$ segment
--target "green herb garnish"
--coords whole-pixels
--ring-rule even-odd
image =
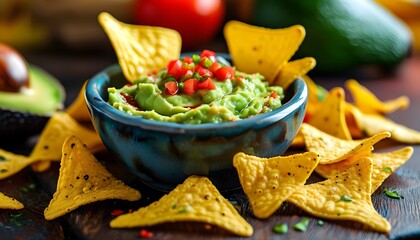
[[[188,205],[185,205],[183,206],[179,209],[177,213],[184,213],[190,210],[192,208]]]
[[[393,190],[385,189],[384,192],[388,197],[396,199],[403,199],[405,198],[401,195],[395,190]]]
[[[340,199],[342,201],[348,202],[352,202],[354,200],[350,199],[352,198],[346,195],[342,195]]]
[[[273,227],[273,232],[279,234],[284,234],[288,232],[288,228],[287,224],[283,223],[282,224],[278,224]]]
[[[392,168],[390,167],[383,167],[382,170],[384,172],[392,172]]]
[[[308,218],[304,218],[304,219],[294,225],[294,229],[298,231],[302,232],[306,231],[309,223],[309,219]]]
[[[322,220],[318,220],[317,222],[317,226],[324,226],[324,221]]]
[[[22,213],[19,213],[15,214],[10,214],[10,222],[16,226],[19,227],[23,226],[23,223],[19,221],[22,216],[24,216],[24,214]]]

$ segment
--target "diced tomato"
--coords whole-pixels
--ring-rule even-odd
[[[169,62],[167,66],[167,75],[169,75],[175,77],[177,79],[179,79],[181,77],[181,73],[182,61],[178,60],[173,60]]]
[[[197,89],[197,86],[199,82],[197,79],[193,78],[189,79],[184,82],[184,86],[183,89],[184,93],[188,94],[190,95],[195,93]]]
[[[151,238],[153,237],[153,233],[144,229],[141,229],[139,233],[141,238]]]
[[[304,117],[303,122],[307,123],[307,121],[308,123],[311,117],[311,115],[307,112],[306,112]]]
[[[201,66],[196,66],[195,71],[202,77],[213,77],[213,73],[208,69],[205,68]]]
[[[114,209],[116,210],[111,211],[111,216],[113,216],[113,217],[121,215],[125,213],[123,210],[119,209]]]
[[[192,69],[182,67],[181,70],[181,77],[190,78],[193,74],[193,70],[190,70]]]
[[[207,79],[199,83],[198,82],[197,89],[202,89],[213,90],[215,89],[215,85],[213,83],[210,78],[207,78]]]
[[[210,50],[205,49],[205,50],[202,51],[200,55],[201,59],[202,58],[206,57],[211,59],[214,62],[213,58],[214,59],[215,59],[216,53]]]
[[[215,73],[215,76],[220,80],[225,80],[233,78],[235,73],[233,68],[229,66],[222,66],[224,67],[220,67]]]
[[[216,61],[214,62],[213,63],[209,68],[209,70],[213,73],[214,73],[220,68],[220,64]]]
[[[169,81],[164,84],[166,89],[166,93],[170,95],[175,95],[178,91],[178,86],[177,82],[173,81]]]
[[[277,92],[274,91],[270,93],[270,97],[276,99],[278,95],[277,96]]]
[[[193,61],[192,57],[188,56],[185,56],[183,60],[185,60],[183,61],[189,64],[194,62]]]

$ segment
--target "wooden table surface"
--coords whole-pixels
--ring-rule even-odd
[[[139,229],[109,229],[108,224],[112,217],[110,213],[115,209],[129,210],[144,206],[160,198],[163,193],[152,190],[138,182],[136,178],[126,173],[123,168],[108,152],[104,151],[96,155],[115,176],[122,179],[128,184],[139,189],[144,197],[140,201],[134,202],[116,201],[112,200],[93,203],[82,207],[56,220],[46,221],[43,217],[43,210],[48,204],[55,189],[58,175],[58,164],[54,164],[50,170],[42,173],[33,173],[29,168],[5,180],[0,180],[0,191],[23,202],[27,208],[19,211],[0,210],[0,239],[139,239]],[[316,225],[317,218],[312,217],[291,204],[285,203],[270,219],[262,220],[253,217],[248,203],[242,191],[221,192],[227,199],[237,203],[236,207],[240,213],[254,227],[254,235],[248,239],[420,239],[420,146],[414,146],[414,153],[410,160],[389,177],[372,196],[373,205],[381,215],[388,219],[392,226],[390,234],[381,234],[369,230],[359,223],[327,220],[322,227]],[[375,72],[364,71],[342,74],[338,76],[311,76],[315,81],[328,89],[337,86],[343,86],[344,81],[351,78],[355,79],[370,89],[381,99],[390,99],[406,94],[412,102],[407,110],[390,114],[391,119],[420,131],[420,57],[411,57],[404,62],[394,74],[380,75]],[[96,72],[116,61],[113,57],[90,57],[51,55],[34,54],[27,57],[30,62],[46,69],[62,81],[67,93],[66,104],[70,103],[76,95],[84,80],[90,77]],[[215,227],[208,229],[198,223],[175,223],[146,228],[154,233],[154,239],[241,239]],[[0,148],[23,154],[29,154],[34,142],[12,142],[2,139],[0,143]],[[405,145],[386,140],[378,144],[375,149],[389,151],[400,148]],[[293,224],[305,217],[311,220],[307,232],[298,232],[292,229]],[[401,200],[388,198],[382,192],[385,187],[398,190],[405,198]],[[273,226],[279,223],[288,223],[289,233],[281,235],[272,233]],[[317,175],[312,174],[310,181],[321,180]]]

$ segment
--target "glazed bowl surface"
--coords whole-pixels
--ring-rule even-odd
[[[127,83],[119,65],[115,64],[99,72],[88,81],[85,92],[86,102],[91,115],[92,122],[107,149],[131,172],[138,176],[143,183],[155,189],[169,191],[182,182],[190,175],[201,175],[208,176],[215,186],[221,191],[230,190],[240,187],[237,173],[232,163],[233,156],[239,152],[243,152],[262,157],[271,157],[284,154],[290,145],[298,130],[303,120],[308,96],[308,91],[304,80],[299,78],[286,90],[282,106],[276,110],[240,120],[221,123],[188,124],[165,122],[147,119],[137,116],[132,116],[116,109],[107,103],[108,99],[107,88],[112,86],[119,88]]]

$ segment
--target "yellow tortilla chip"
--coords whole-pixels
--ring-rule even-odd
[[[319,105],[314,115],[309,118],[308,123],[322,131],[338,138],[342,139],[351,140],[352,138],[349,130],[347,126],[345,115],[345,96],[344,89],[337,87],[332,89],[323,101]]]
[[[381,132],[369,138],[357,140],[346,140],[337,138],[322,131],[308,124],[302,123],[301,130],[304,136],[306,148],[308,151],[312,151],[318,153],[319,157],[319,164],[330,164],[344,160],[350,157],[361,156],[365,156],[370,154],[374,144],[385,138],[388,138],[392,135],[388,132]]]
[[[130,187],[125,185],[122,181],[118,180],[110,173],[106,169],[92,154],[84,143],[74,135],[66,139],[62,147],[62,156],[56,192],[54,194],[52,199],[44,212],[45,219],[51,220],[64,215],[79,207],[94,202],[109,199],[117,199],[133,201],[139,200],[141,196],[140,192]]]
[[[360,110],[365,113],[374,114],[386,114],[391,113],[397,110],[406,109],[409,105],[409,100],[407,96],[402,96],[395,99],[382,102],[370,91],[365,87],[361,85],[355,80],[348,80],[345,84],[346,87],[352,95],[355,106]]]
[[[166,28],[149,26],[127,24],[119,21],[108,13],[103,12],[98,15],[99,22],[103,28],[111,42],[117,56],[124,75],[127,79],[131,83],[143,76],[155,70],[159,70],[165,67],[169,61],[180,57],[181,47],[181,35],[175,30]]]
[[[416,130],[407,127],[401,124],[399,124],[383,116],[375,114],[366,114],[362,112],[356,108],[352,108],[351,110],[356,123],[361,132],[362,132],[368,136],[371,136],[378,133],[378,132],[387,131],[391,133],[391,139],[402,143],[413,144],[420,144],[420,132]]]
[[[319,105],[325,98],[328,93],[328,91],[321,86],[315,83],[309,76],[306,75],[302,77],[304,80],[308,88],[308,100],[307,104],[306,109],[305,121],[310,120],[311,116],[315,115]]]
[[[305,76],[308,72],[314,68],[316,64],[316,60],[314,58],[310,57],[305,57],[307,58],[304,58],[288,62],[281,70],[274,82],[274,85],[277,85],[282,87],[286,90],[290,85],[294,81],[299,77]]]
[[[237,170],[242,187],[250,202],[254,215],[259,218],[269,218],[291,194],[295,191],[296,187],[304,184],[311,174],[318,163],[318,158],[316,153],[312,152],[306,152],[306,153],[268,158],[261,158],[243,153],[238,153],[234,156],[233,165]]]
[[[372,193],[376,191],[381,185],[385,179],[408,160],[411,156],[413,152],[413,147],[406,147],[392,152],[382,153],[372,153],[369,157],[372,161],[373,165],[372,180]],[[332,164],[321,164],[316,167],[315,172],[323,177],[328,178],[333,178],[337,175],[351,167],[360,159],[357,158],[351,158]]]
[[[295,25],[287,28],[277,29],[270,29],[251,25],[237,21],[230,21],[225,24],[224,33],[229,52],[232,58],[232,61],[237,70],[250,73],[261,73],[271,85],[283,67],[287,64],[290,59],[298,49],[304,38],[306,33],[304,27],[300,25]]]
[[[301,133],[300,128],[297,133],[290,146],[290,148],[303,148],[305,147],[305,143],[303,134]]]
[[[371,201],[371,186],[372,164],[370,158],[361,158],[352,167],[339,174],[332,179],[328,179],[324,181],[302,186],[298,186],[294,192],[287,200],[300,208],[306,212],[318,217],[328,219],[347,220],[356,221],[364,224],[379,232],[388,232],[392,229],[390,223],[375,210]]]
[[[345,117],[347,126],[353,139],[359,139],[365,137],[365,135],[361,130],[357,124],[352,112],[354,111],[352,109],[356,107],[351,104],[346,102],[345,105]]]
[[[24,205],[20,202],[14,198],[9,197],[5,195],[1,192],[0,193],[0,209],[11,209],[16,210],[23,209],[24,207]]]
[[[73,119],[71,116],[64,112],[57,112],[50,118],[41,134],[37,143],[31,153],[29,157],[42,162],[34,163],[32,166],[35,171],[41,171],[46,170],[49,166],[49,161],[60,161],[62,145],[67,137],[74,135],[80,138],[80,139],[94,152],[105,148],[100,137],[96,132],[83,126]]]
[[[207,177],[191,176],[169,193],[165,195],[155,202],[134,212],[121,215],[111,221],[109,225],[113,228],[127,228],[151,226],[167,222],[188,221],[201,222],[206,223],[220,227],[240,236],[247,237],[253,235],[253,228],[237,211],[230,202],[223,197]]]
[[[2,149],[0,149],[0,180],[11,176],[20,171],[31,164],[37,160],[29,158],[26,156],[20,155],[9,152]]]
[[[86,80],[75,99],[65,111],[68,114],[74,119],[79,122],[89,122],[91,121],[89,112],[86,103],[85,99],[85,95],[84,93],[87,82]]]

